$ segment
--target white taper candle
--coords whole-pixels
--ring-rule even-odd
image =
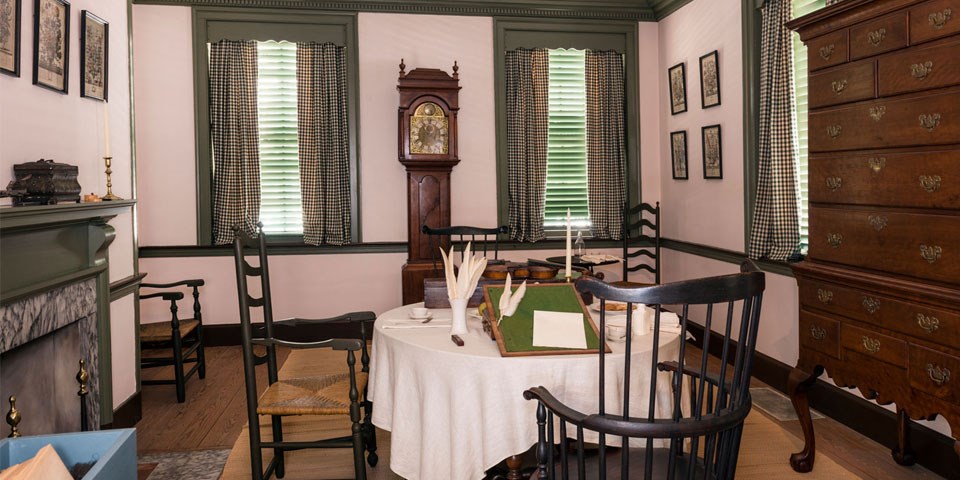
[[[103,115],[104,131],[104,157],[111,157],[110,138],[109,115],[109,111],[108,106],[104,103]]]
[[[569,207],[567,212],[566,233],[566,243],[565,266],[565,277],[572,277],[572,255],[571,232],[571,212]]]

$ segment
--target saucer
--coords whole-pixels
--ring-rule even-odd
[[[433,317],[433,313],[432,311],[427,313],[427,315],[423,316],[415,316],[413,312],[409,312],[408,316],[412,319],[420,320],[424,320],[429,319]]]

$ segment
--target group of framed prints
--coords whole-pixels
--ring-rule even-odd
[[[70,3],[66,0],[33,0],[34,5],[33,46],[33,84],[67,95],[69,86],[70,14]],[[109,23],[87,10],[81,12],[80,51],[80,96],[106,102],[108,89],[108,65]],[[16,77],[20,77],[21,37],[21,12],[23,0],[0,0],[0,72]]]
[[[700,76],[701,107],[705,109],[721,105],[718,51],[715,50],[699,58]],[[703,174],[704,179],[722,179],[722,163],[721,130],[720,124],[701,127]],[[676,115],[687,111],[685,63],[680,63],[668,69],[668,82],[671,114]],[[688,179],[687,131],[683,130],[670,133],[670,142],[673,179]]]

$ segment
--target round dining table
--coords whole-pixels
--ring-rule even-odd
[[[468,334],[461,336],[463,347],[452,341],[449,329],[451,314],[449,309],[433,309],[431,322],[410,321],[411,309],[423,303],[404,306],[382,313],[375,322],[367,397],[373,404],[372,422],[391,434],[390,470],[407,479],[481,479],[487,470],[509,457],[523,453],[537,442],[536,401],[526,401],[521,394],[530,387],[543,386],[570,407],[585,412],[596,412],[599,399],[599,354],[502,357],[496,343],[483,332],[479,316],[468,315]],[[650,392],[650,367],[654,334],[648,333],[632,338],[630,393],[631,416],[645,416]],[[623,363],[624,343],[608,342],[611,351],[606,358],[606,405],[608,413],[622,413]],[[658,372],[656,417],[670,417],[673,403],[669,372]],[[677,360],[681,343],[679,333],[661,331],[659,337],[659,361]]]

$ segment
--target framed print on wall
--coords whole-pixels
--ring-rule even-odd
[[[685,89],[686,80],[685,73],[685,65],[681,63],[672,67],[668,71],[669,89],[671,105],[671,114],[674,115],[687,111],[687,105]]]
[[[81,57],[80,63],[81,69],[81,78],[80,91],[81,97],[86,97],[106,101],[108,89],[108,56],[109,24],[105,21],[88,11],[84,10],[81,17],[81,35],[80,39]]]
[[[700,71],[701,93],[702,109],[710,108],[721,104],[719,71],[718,58],[718,50],[714,51],[700,57]]]
[[[34,51],[33,84],[66,94],[68,90],[68,83],[70,16],[70,4],[65,0],[35,0],[34,31]]]
[[[671,144],[672,174],[672,179],[688,179],[687,143],[686,131],[677,131],[670,134]]]
[[[19,77],[20,73],[21,2],[21,0],[0,0],[0,72]]]
[[[702,127],[703,169],[703,174],[705,179],[722,179],[722,159],[721,136],[721,130],[720,125]]]

